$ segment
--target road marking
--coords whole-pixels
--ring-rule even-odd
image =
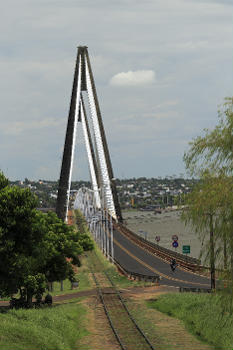
[[[169,262],[160,256],[159,256],[155,253],[153,253],[145,247],[142,246],[138,244],[133,240],[132,240],[124,233],[120,232],[120,230],[115,228],[116,231],[118,232],[125,238],[137,247],[138,247],[143,250],[149,254],[154,257],[156,256],[156,258],[160,260],[164,263],[169,264]],[[179,269],[190,274],[192,274],[199,277],[205,278],[207,279],[208,277],[199,273],[194,272],[188,269],[181,266],[179,266]],[[206,284],[202,283],[204,284],[202,285],[208,285]]]
[[[142,265],[146,267],[153,272],[167,279],[175,281],[182,282],[188,284],[196,285],[207,286],[209,287],[209,285],[207,284],[195,282],[192,282],[186,281],[171,277],[160,272],[137,257],[129,251],[124,247],[114,238],[114,243],[117,245],[130,256],[135,260],[139,262]]]

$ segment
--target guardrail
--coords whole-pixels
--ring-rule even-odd
[[[199,293],[211,293],[213,292],[209,287],[208,289],[202,288],[196,288],[190,287],[192,288],[184,287],[180,287],[179,290],[179,292],[187,292],[196,293],[194,292]]]
[[[170,262],[171,258],[175,258],[177,262],[180,266],[190,270],[193,271],[199,271],[199,272],[207,268],[203,266],[200,264],[200,260],[198,259],[181,254],[160,246],[159,245],[149,241],[138,235],[120,223],[118,223],[114,222],[114,227],[120,231],[123,234],[136,243],[157,256],[162,258],[162,259]]]
[[[117,267],[120,272],[130,279],[136,280],[138,281],[142,281],[155,283],[159,285],[160,279],[161,281],[161,276],[157,275],[146,275],[130,271],[126,269],[115,259],[114,258],[114,263]]]

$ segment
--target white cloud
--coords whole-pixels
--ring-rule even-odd
[[[58,178],[59,174],[72,86],[77,45],[88,45],[99,101],[115,173],[123,172],[127,176],[155,176],[164,171],[165,174],[184,171],[180,167],[183,151],[182,147],[176,147],[181,141],[186,143],[201,132],[202,128],[212,128],[217,120],[217,105],[222,102],[223,97],[231,94],[232,86],[232,16],[228,4],[232,6],[232,0],[120,0],[116,1],[96,0],[43,0],[37,1],[19,0],[11,0],[0,5],[2,15],[0,37],[1,44],[0,61],[0,101],[1,105],[0,122],[0,168],[5,169],[11,178]],[[88,169],[85,150],[82,137],[78,137],[76,175],[88,177]],[[164,158],[158,154],[162,151],[172,153],[171,157]],[[108,82],[116,87],[110,89]],[[153,162],[148,159],[154,154]],[[91,25],[87,26],[87,19]]]
[[[155,79],[155,72],[152,70],[137,70],[139,71],[134,71],[122,72],[115,75],[111,78],[110,83],[111,85],[116,86],[136,86],[147,85],[153,83]]]
[[[26,131],[27,130],[37,130],[37,131],[44,128],[53,128],[61,125],[63,121],[58,119],[52,118],[46,118],[46,119],[21,122],[13,122],[2,124],[3,128],[3,133],[7,135],[18,135]]]

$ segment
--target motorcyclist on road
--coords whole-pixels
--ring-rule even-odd
[[[172,272],[174,272],[177,266],[176,261],[175,259],[172,259],[170,263],[170,265]]]

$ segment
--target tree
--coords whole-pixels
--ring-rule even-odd
[[[73,269],[71,268],[71,264],[80,266],[80,262],[78,256],[85,250],[89,250],[93,248],[93,243],[88,235],[81,235],[79,231],[70,226],[66,225],[63,221],[59,219],[55,213],[49,212],[46,216],[40,213],[43,223],[43,229],[45,233],[43,251],[46,256],[45,259],[46,263],[43,264],[43,271],[46,275],[46,279],[50,282],[63,280],[69,276],[71,279]]]
[[[9,185],[9,180],[4,176],[3,172],[0,171],[0,190],[1,190],[7,186]]]
[[[229,189],[227,181],[228,179],[223,176],[214,176],[207,172],[202,177],[200,181],[186,197],[185,203],[187,207],[183,210],[181,218],[187,223],[191,224],[199,235],[203,245],[206,240],[206,243],[201,251],[201,255],[206,254],[206,259],[209,259],[211,276],[211,288],[215,290],[215,262],[217,250],[216,249],[216,243],[221,235],[220,215],[223,211],[223,208],[226,208],[225,204],[226,196],[226,189]]]
[[[204,136],[199,136],[195,138],[189,143],[190,147],[188,151],[184,155],[184,160],[186,167],[192,175],[200,175],[201,172],[206,169],[214,169],[215,172],[224,172],[232,177],[233,165],[233,97],[226,97],[225,101],[218,111],[219,122],[217,125],[212,131],[207,129],[204,130]]]
[[[82,253],[84,249],[90,248],[91,249],[93,245],[89,237],[81,237],[79,232],[72,227],[69,227],[60,220],[55,213],[44,214],[36,210],[37,204],[37,198],[31,193],[29,189],[21,189],[15,186],[11,187],[7,186],[0,191],[0,261],[5,263],[0,264],[0,294],[3,296],[10,296],[19,291],[22,298],[26,298],[27,303],[30,304],[33,296],[40,298],[45,290],[46,283],[67,278],[68,276],[72,276],[72,264],[79,263],[78,255]]]
[[[223,253],[224,268],[229,272],[228,277],[233,282],[233,200],[232,191],[233,193],[233,179],[232,175],[233,167],[233,97],[228,97],[218,111],[219,121],[216,127],[212,130],[204,130],[204,136],[196,137],[190,144],[190,148],[184,155],[184,160],[186,167],[190,174],[200,176],[202,180],[206,173],[210,174],[214,174],[211,181],[207,180],[209,186],[201,188],[197,191],[190,195],[189,200],[190,202],[192,197],[199,196],[203,194],[202,199],[204,204],[201,210],[203,215],[202,216],[200,210],[190,203],[192,209],[197,211],[196,215],[200,214],[200,220],[205,224],[205,217],[204,212],[210,205],[215,208],[213,216],[215,235],[215,240],[223,241],[223,244],[218,246],[216,252]],[[230,266],[228,263],[228,254],[230,257]],[[201,184],[203,187],[203,180]],[[204,195],[206,193],[206,198]]]

